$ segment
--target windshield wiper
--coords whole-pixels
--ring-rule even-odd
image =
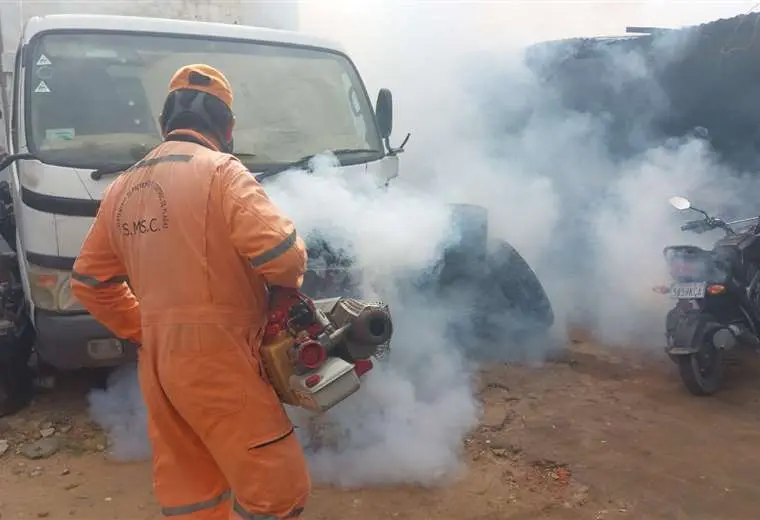
[[[382,154],[380,150],[365,148],[348,148],[344,149],[336,149],[307,155],[288,163],[281,164],[263,171],[255,176],[256,180],[259,181],[288,170],[293,169],[306,167],[313,158],[324,153],[329,152],[336,156],[364,153],[371,154]],[[113,163],[100,168],[91,173],[92,180],[99,180],[106,176],[122,173],[134,165],[134,163]],[[257,154],[253,153],[242,152],[233,154],[240,160],[257,157]]]
[[[133,166],[136,163],[113,163],[100,168],[91,173],[91,178],[94,180],[99,180],[106,176],[117,174],[121,173]],[[234,153],[235,157],[242,160],[244,159],[256,157],[256,154],[252,153]]]
[[[92,172],[90,175],[93,180],[99,180],[108,175],[120,174],[135,164],[133,163],[113,163],[100,168]]]
[[[357,154],[361,153],[382,154],[380,150],[365,148],[348,148],[344,149],[334,149],[307,155],[300,158],[294,161],[282,164],[266,169],[255,176],[256,180],[260,182],[265,179],[291,169],[303,168],[308,166],[312,159],[320,155],[328,152],[339,158],[343,155]]]

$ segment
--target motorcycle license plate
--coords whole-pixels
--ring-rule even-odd
[[[707,284],[704,282],[697,282],[693,283],[677,283],[672,285],[670,291],[670,296],[675,299],[700,299],[704,298]]]

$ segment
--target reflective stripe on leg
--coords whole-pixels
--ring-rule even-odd
[[[277,517],[269,515],[265,515],[254,513],[249,512],[245,510],[241,504],[235,499],[233,506],[233,511],[243,520],[279,520]]]
[[[236,499],[233,504],[233,511],[243,519],[241,520],[281,520],[274,516],[257,514],[246,511],[240,503]],[[283,518],[284,520],[295,518],[299,516],[303,513],[304,509],[303,507],[298,507],[293,509],[290,513]]]
[[[212,509],[220,505],[231,498],[231,491],[228,490],[223,493],[211,499],[189,504],[179,506],[167,507],[163,507],[161,511],[164,516],[170,517],[187,515],[208,509]]]

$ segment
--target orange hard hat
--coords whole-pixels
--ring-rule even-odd
[[[203,64],[194,64],[181,67],[174,75],[169,84],[169,93],[182,89],[196,90],[214,96],[223,102],[228,108],[232,109],[233,97],[231,86],[225,75],[213,67]]]

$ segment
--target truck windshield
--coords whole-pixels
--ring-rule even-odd
[[[34,40],[26,61],[25,92],[26,135],[29,149],[44,163],[83,168],[100,168],[105,164],[134,163],[161,141],[158,119],[167,91],[168,82],[175,71],[184,64],[204,63],[216,67],[227,76],[233,88],[236,123],[234,134],[235,150],[251,170],[260,170],[330,149],[366,149],[381,154],[382,146],[366,91],[353,64],[342,54],[314,48],[246,41],[213,40],[206,37],[183,37],[89,32],[85,34],[64,34],[48,33]],[[358,162],[375,159],[371,154],[360,154]]]

